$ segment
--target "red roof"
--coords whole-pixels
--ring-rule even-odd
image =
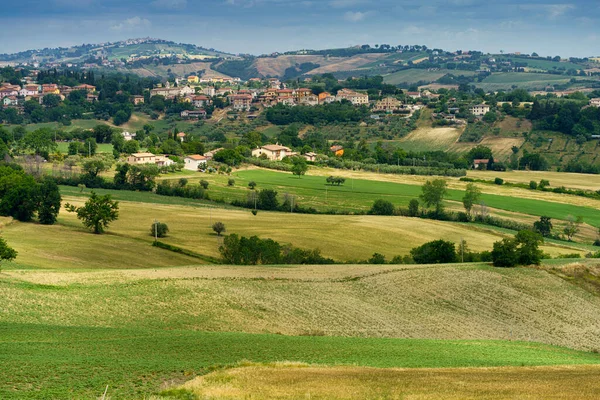
[[[206,159],[207,158],[201,155],[197,155],[197,154],[195,155],[190,155],[186,156],[186,158],[190,158],[194,160],[201,161]]]

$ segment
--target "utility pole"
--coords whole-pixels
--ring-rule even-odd
[[[464,263],[464,251],[465,243],[462,237],[461,238],[461,262]]]
[[[158,223],[158,222],[155,218],[154,223],[154,229],[155,243],[159,240],[157,240],[158,238],[157,233]]]
[[[91,157],[91,141],[89,141],[88,144],[88,157]]]

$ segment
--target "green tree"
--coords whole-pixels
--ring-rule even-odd
[[[87,175],[89,180],[95,180],[98,176],[101,173],[108,170],[110,168],[110,164],[105,161],[104,159],[100,158],[92,158],[85,160],[82,166],[82,169],[85,175]]]
[[[539,249],[539,245],[543,243],[543,238],[540,234],[527,230],[522,230],[517,233],[515,240],[519,247],[518,248],[519,263],[522,265],[539,265],[543,256],[543,252]]]
[[[436,179],[432,181],[428,180],[422,188],[422,193],[420,197],[423,201],[426,207],[434,206],[436,214],[440,215],[443,211],[443,199],[447,192],[446,185],[446,181],[442,179]]]
[[[166,237],[169,231],[168,225],[166,223],[162,223],[157,221],[152,224],[150,230],[150,235],[154,237],[161,238],[162,238]]]
[[[553,225],[551,221],[551,218],[547,216],[541,216],[539,221],[534,222],[533,227],[535,232],[539,233],[540,234],[544,237],[546,237],[550,236]]]
[[[102,196],[97,195],[93,190],[90,197],[83,207],[77,207],[68,203],[64,206],[68,212],[75,212],[78,219],[82,220],[84,226],[90,229],[92,229],[95,234],[99,234],[103,233],[110,223],[118,218],[119,213],[118,212],[119,207],[117,201],[113,201],[110,194]]]
[[[29,132],[23,137],[22,141],[25,148],[32,151],[38,155],[47,156],[49,153],[57,148],[57,144],[54,142],[54,138],[55,134],[50,128],[41,128],[36,130]]]
[[[248,184],[248,186],[250,190],[254,190],[255,189],[257,185],[255,181],[250,181]]]
[[[127,154],[131,154],[136,153],[138,152],[140,148],[139,143],[137,140],[128,140],[130,141],[126,141],[122,148],[122,152]]]
[[[1,270],[1,263],[2,261],[6,261],[10,262],[16,258],[18,254],[14,249],[10,247],[4,239],[0,237],[0,272]]]
[[[480,197],[481,193],[480,189],[473,183],[468,183],[466,189],[465,194],[462,200],[465,210],[468,216],[470,216],[472,208],[478,201]]]
[[[123,152],[123,149],[125,145],[125,140],[123,136],[120,132],[114,132],[111,137],[111,142],[113,146],[113,150],[114,149],[119,153]]]
[[[225,224],[219,221],[217,222],[215,222],[212,227],[213,231],[219,236],[224,232],[226,232],[226,229]]]
[[[258,192],[258,197],[257,208],[264,210],[275,210],[279,207],[279,202],[277,198],[277,192],[272,189],[263,189]]]
[[[519,256],[517,248],[517,244],[515,240],[511,238],[505,238],[500,241],[493,243],[492,257],[493,265],[497,267],[511,267],[516,266],[519,260]]]
[[[455,262],[458,260],[456,252],[455,244],[451,242],[442,240],[437,240],[426,243],[421,246],[414,248],[409,253],[417,264],[427,264],[450,263]]]
[[[55,223],[60,210],[62,200],[58,186],[54,180],[50,179],[44,179],[40,186],[40,204],[38,210],[38,218],[40,223],[43,224],[50,225]]]
[[[419,201],[416,199],[411,199],[409,203],[408,210],[408,215],[412,217],[416,217],[418,215],[419,209]]]
[[[374,253],[368,261],[369,264],[385,264],[385,256],[379,253]]]
[[[93,128],[93,136],[94,136],[97,143],[107,143],[112,140],[113,130],[110,126],[102,124],[99,124]]]
[[[381,199],[377,199],[374,203],[368,213],[371,215],[393,215],[395,210],[395,209],[394,205],[390,202],[386,200]]]
[[[307,172],[308,168],[308,166],[306,160],[302,157],[294,157],[292,160],[292,165],[293,163],[291,170],[293,174],[298,176],[299,178]]]
[[[209,185],[209,182],[205,180],[201,180],[200,182],[200,186],[204,189],[208,189]]]

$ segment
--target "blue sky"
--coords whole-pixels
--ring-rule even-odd
[[[227,0],[44,0],[0,0],[0,22],[4,28],[0,32],[0,53],[47,47],[66,46],[148,36],[210,47],[234,53],[246,52],[256,54],[307,48],[314,49],[341,47],[358,44],[422,44],[447,50],[470,49],[492,52],[537,52],[541,55],[600,56],[600,0],[559,1],[545,0],[444,0],[407,1],[403,0]]]

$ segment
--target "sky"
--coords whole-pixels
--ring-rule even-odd
[[[164,0],[0,0],[0,54],[47,47],[65,47],[86,43],[96,43],[148,36],[177,42],[190,43],[227,52],[259,54],[292,50],[346,47],[359,44],[384,44],[397,45],[418,44],[446,50],[480,50],[486,52],[536,52],[543,56],[581,57],[600,56],[600,0],[555,1],[551,0],[428,0],[416,1],[394,0]]]

